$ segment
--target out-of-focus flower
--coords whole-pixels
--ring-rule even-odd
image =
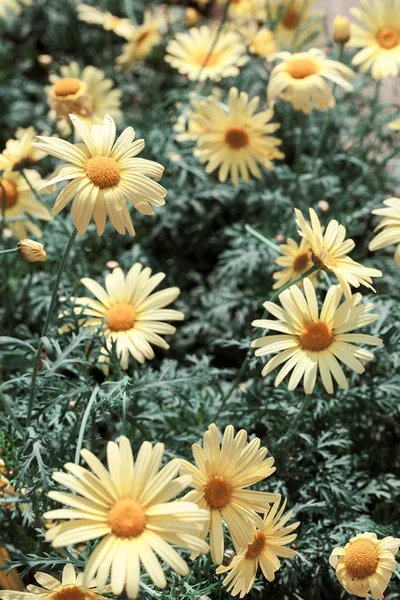
[[[396,130],[400,130],[400,119],[398,119],[388,124],[388,127],[391,129]]]
[[[310,46],[310,39],[315,46],[323,31],[323,26],[324,12],[311,10],[314,0],[283,0],[280,2],[269,2],[270,16],[274,19],[279,19],[275,31],[275,35],[279,48],[294,51],[305,48],[306,44]]]
[[[239,73],[239,68],[247,62],[246,49],[244,42],[240,35],[234,31],[226,29],[218,34],[216,28],[205,25],[199,28],[192,28],[187,32],[176,34],[175,39],[169,41],[167,46],[165,59],[171,66],[190,79],[203,81],[207,79],[219,80],[225,77],[236,77]],[[219,38],[214,46],[217,34]]]
[[[20,14],[22,10],[22,5],[27,6],[32,5],[32,0],[0,0],[0,18],[5,20],[8,11],[12,12],[16,14]]]
[[[102,235],[108,215],[115,229],[123,235],[126,229],[131,235],[135,234],[127,206],[129,201],[138,211],[148,215],[155,214],[150,204],[157,206],[165,204],[164,197],[168,191],[149,177],[160,179],[164,169],[159,163],[136,157],[143,149],[145,144],[143,138],[134,142],[135,132],[132,127],[127,127],[115,142],[116,126],[111,116],[106,115],[102,125],[93,125],[91,130],[76,115],[70,115],[71,121],[85,144],[73,144],[56,138],[39,136],[34,145],[51,155],[63,160],[68,163],[59,167],[48,182],[42,187],[51,187],[60,182],[71,180],[59,195],[52,209],[52,214],[56,216],[73,198],[72,215],[73,221],[80,234],[84,235],[92,216],[96,223],[98,235]]]
[[[15,135],[17,138],[8,140],[4,149],[0,156],[0,170],[17,169],[27,164],[34,164],[43,158],[47,154],[31,146],[36,134],[34,127],[25,128],[18,128]]]
[[[303,274],[313,266],[311,249],[307,241],[302,239],[298,245],[292,238],[287,238],[286,243],[279,246],[282,255],[277,257],[275,261],[277,265],[284,268],[274,273],[272,278],[277,280],[272,289],[278,289],[292,280]],[[309,277],[315,287],[318,275],[316,271]],[[303,280],[296,285],[303,287]]]
[[[121,90],[113,89],[113,83],[111,79],[106,79],[103,71],[93,66],[88,66],[81,70],[77,62],[73,62],[60,68],[60,76],[52,72],[49,77],[52,86],[46,88],[48,95],[48,102],[51,109],[50,117],[56,120],[61,133],[65,136],[71,134],[71,126],[68,117],[70,113],[77,115],[88,125],[101,123],[107,113],[118,123],[122,120],[122,113],[120,109],[121,97]]]
[[[189,27],[193,27],[197,25],[201,18],[199,11],[192,7],[188,7],[185,11],[185,24]]]
[[[348,92],[353,91],[353,86],[349,83],[348,79],[354,76],[354,72],[342,63],[328,59],[323,51],[314,49],[294,54],[288,52],[279,52],[276,57],[281,59],[280,63],[272,70],[268,86],[268,101],[272,102],[277,96],[291,103],[295,109],[309,114],[313,104],[318,109],[333,108],[335,104],[335,99],[325,79],[332,81]]]
[[[382,229],[373,239],[369,245],[369,251],[376,251],[393,245],[397,245],[394,256],[396,264],[400,267],[400,199],[393,197],[383,201],[386,207],[373,210],[372,213],[383,217],[382,219],[374,231]]]
[[[53,57],[51,55],[45,54],[40,54],[42,55],[38,55],[37,60],[40,65],[45,66],[49,66],[51,65],[53,61]]]
[[[277,52],[278,48],[274,34],[274,33],[267,28],[263,27],[260,29],[252,29],[250,28],[248,36],[249,38],[249,48],[250,52],[264,58],[268,59]]]
[[[266,5],[265,0],[233,0],[230,4],[228,14],[229,17],[235,20],[256,20],[260,22],[265,22],[267,16],[265,7]],[[218,0],[218,4],[226,5],[226,0]]]
[[[35,198],[29,185],[20,173],[8,170],[3,172],[0,178],[0,212],[4,202],[5,208],[5,220],[8,221],[8,226],[16,237],[21,240],[28,237],[29,232],[40,239],[42,233],[38,226],[28,219],[27,214],[35,218],[48,221],[52,219],[51,215],[47,208]],[[39,173],[35,170],[25,169],[24,173],[34,189],[38,189],[43,182]],[[20,219],[13,220],[16,216]]]
[[[127,37],[128,41],[123,47],[121,55],[116,60],[118,70],[119,69],[125,70],[130,68],[135,64],[143,63],[146,58],[151,52],[155,46],[159,45],[162,39],[162,30],[165,26],[165,15],[160,11],[154,11],[146,10],[144,13],[143,25],[133,27]]]
[[[125,38],[129,37],[134,26],[130,19],[126,18],[120,18],[113,15],[109,12],[104,12],[92,6],[80,2],[77,7],[78,19],[89,24],[97,24],[102,26],[105,31],[112,31],[118,35]]]
[[[335,569],[337,578],[346,591],[350,594],[365,598],[370,596],[374,599],[380,599],[384,597],[386,589],[393,573],[396,569],[396,563],[395,556],[400,546],[400,539],[389,536],[379,540],[375,533],[366,532],[351,538],[344,548],[336,548],[332,551],[329,561],[330,565]]]
[[[351,14],[360,21],[361,25],[351,24],[351,36],[347,46],[362,49],[353,57],[352,64],[359,66],[362,73],[371,69],[372,78],[379,80],[388,77],[398,77],[400,65],[400,0],[375,0],[373,6],[365,0],[362,3],[362,8],[354,7],[350,9]]]
[[[334,41],[337,43],[343,44],[347,43],[350,38],[350,22],[348,18],[344,16],[337,15],[333,22],[333,27]]]
[[[46,261],[46,253],[42,244],[33,240],[29,239],[24,239],[19,241],[17,245],[20,257],[27,262],[42,262]]]

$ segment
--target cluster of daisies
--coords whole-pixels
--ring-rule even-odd
[[[164,444],[144,442],[134,458],[129,440],[125,436],[107,444],[108,470],[93,453],[85,449],[80,454],[91,470],[74,463],[65,464],[65,472],[54,472],[53,477],[56,482],[72,492],[52,491],[48,493],[50,499],[65,506],[45,513],[47,531],[46,538],[56,549],[90,541],[94,542],[83,573],[77,575],[71,563],[65,565],[61,582],[46,573],[36,573],[35,577],[41,588],[30,584],[25,598],[50,598],[54,600],[101,600],[101,594],[112,592],[115,596],[125,592],[128,598],[135,599],[139,593],[141,566],[145,569],[155,585],[161,589],[167,586],[165,572],[157,556],[171,569],[182,576],[189,574],[189,566],[174,546],[191,552],[190,560],[195,560],[199,554],[210,552],[217,574],[224,574],[223,584],[233,596],[244,597],[252,587],[259,568],[267,581],[273,581],[280,566],[280,558],[293,558],[296,554],[293,544],[299,522],[289,523],[291,512],[284,513],[286,505],[278,494],[248,488],[266,480],[275,470],[273,457],[266,458],[268,452],[257,437],[249,441],[245,429],[235,433],[232,424],[226,428],[221,442],[216,424],[211,424],[203,436],[203,445],[192,444],[194,463],[175,458],[162,467]],[[400,539],[389,537],[378,540],[375,534],[367,532],[352,538],[344,548],[335,548],[331,553],[330,562],[344,588],[350,593],[381,599],[396,566],[395,555],[400,545]],[[0,600],[21,600],[21,591],[0,591]],[[225,526],[236,552],[235,556],[225,553]],[[188,487],[194,488],[181,496]]]

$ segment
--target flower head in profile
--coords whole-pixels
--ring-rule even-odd
[[[83,3],[78,3],[77,8],[78,20],[91,24],[97,24],[102,26],[104,30],[113,32],[121,37],[128,38],[134,26],[129,18],[120,18],[113,15],[109,12],[104,12],[93,6]]]
[[[0,170],[5,170],[18,169],[25,166],[34,164],[40,160],[45,156],[45,153],[33,147],[32,143],[36,136],[36,133],[33,127],[16,129],[15,139],[11,139],[6,142],[5,148],[0,155]]]
[[[208,545],[198,537],[208,513],[192,502],[170,502],[190,484],[190,477],[185,476],[177,477],[181,461],[175,458],[160,470],[165,446],[160,442],[154,446],[149,442],[143,442],[134,462],[130,441],[125,437],[121,437],[118,443],[109,442],[107,446],[108,471],[95,455],[84,449],[80,453],[92,471],[70,462],[65,465],[68,474],[61,472],[53,473],[53,478],[60,484],[70,489],[73,493],[50,491],[48,496],[55,501],[70,507],[53,510],[44,514],[45,518],[63,521],[46,532],[46,538],[55,548],[102,538],[90,555],[85,568],[82,587],[86,591],[94,577],[99,589],[103,589],[111,570],[111,589],[113,594],[120,595],[125,587],[128,598],[137,598],[140,578],[140,563],[144,566],[154,584],[160,588],[165,588],[167,584],[164,573],[156,554],[180,575],[187,575],[189,571],[187,564],[171,545],[197,552],[208,552]]]
[[[166,49],[167,53],[165,59],[171,66],[190,79],[203,81],[207,79],[218,80],[225,77],[238,76],[240,67],[248,61],[245,44],[240,35],[233,30],[227,29],[218,33],[216,27],[204,26],[197,28],[192,28],[187,32],[176,34],[175,39],[169,41]]]
[[[382,277],[381,271],[363,266],[350,258],[348,254],[355,246],[354,240],[346,239],[346,229],[335,220],[331,220],[324,231],[315,211],[311,207],[309,211],[311,223],[307,222],[301,212],[295,208],[295,212],[300,236],[307,241],[311,249],[313,262],[319,268],[328,272],[332,272],[337,278],[347,299],[351,298],[351,286],[358,288],[362,285],[375,291],[372,286],[372,277]]]
[[[291,238],[287,238],[286,243],[279,246],[282,255],[277,257],[275,261],[277,265],[283,268],[273,274],[273,278],[278,281],[273,285],[273,289],[278,289],[309,270],[313,266],[311,249],[307,241],[303,238],[299,244]],[[314,272],[308,277],[316,286],[318,274]],[[297,283],[298,287],[303,287],[303,280]]]
[[[262,176],[258,164],[270,170],[274,169],[273,159],[281,159],[285,156],[279,149],[281,140],[271,135],[281,126],[276,123],[270,123],[273,116],[273,109],[268,109],[259,113],[255,112],[259,102],[258,96],[250,99],[247,93],[238,91],[235,87],[229,89],[227,105],[221,103],[215,95],[197,103],[191,117],[191,121],[197,123],[200,132],[194,153],[202,163],[206,163],[206,172],[210,173],[218,169],[218,177],[221,182],[225,182],[229,176],[234,185],[238,185],[240,177],[248,184],[249,175],[258,178]]]
[[[176,287],[168,288],[152,293],[165,277],[164,273],[152,274],[151,269],[142,267],[141,263],[136,263],[125,276],[121,268],[115,268],[105,279],[105,289],[92,279],[86,278],[81,280],[83,284],[97,298],[79,297],[75,299],[75,313],[84,317],[81,321],[82,327],[103,333],[107,344],[100,358],[100,362],[106,362],[114,344],[122,369],[127,369],[130,355],[140,363],[154,358],[154,352],[151,344],[166,349],[170,348],[168,344],[161,336],[174,334],[177,328],[164,321],[179,321],[184,319],[184,313],[165,308],[178,297],[180,290]]]
[[[22,6],[29,6],[32,4],[32,0],[0,0],[0,18],[5,19],[7,15],[7,10],[16,14],[20,14],[22,10]]]
[[[103,235],[107,214],[115,228],[122,235],[127,230],[131,235],[135,234],[126,202],[131,203],[139,212],[149,215],[155,214],[150,204],[161,207],[165,202],[166,190],[150,178],[160,179],[164,169],[159,163],[136,157],[144,148],[145,143],[143,139],[134,141],[136,131],[131,127],[126,128],[115,142],[116,126],[111,116],[106,115],[102,125],[93,125],[91,131],[82,120],[71,114],[70,118],[84,144],[72,144],[61,139],[39,136],[34,145],[49,154],[66,161],[66,165],[60,166],[46,184],[46,187],[70,180],[59,195],[52,209],[52,214],[57,215],[73,198],[72,211],[72,219],[80,235],[84,234],[92,217],[95,221],[98,235]]]
[[[19,254],[22,259],[27,262],[46,262],[46,253],[42,244],[33,240],[29,239],[21,239],[17,245]]]
[[[71,125],[68,117],[71,112],[81,118],[88,127],[94,124],[101,124],[106,115],[110,115],[119,124],[123,115],[120,109],[121,99],[121,91],[113,88],[113,80],[105,78],[104,72],[93,66],[86,66],[82,71],[77,62],[73,62],[60,68],[60,75],[51,72],[49,79],[51,86],[46,88],[50,110],[50,117],[57,121],[58,130],[65,136],[71,134]]]
[[[269,5],[271,18],[277,20],[275,32],[276,39],[280,48],[285,49],[296,50],[310,45],[310,39],[314,42],[320,37],[323,31],[324,14],[318,11],[311,10],[315,0],[283,0],[279,2],[270,2]]]
[[[162,40],[162,30],[165,26],[165,16],[159,11],[155,11],[145,10],[143,22],[141,25],[132,27],[129,33],[126,37],[128,41],[123,47],[122,54],[116,59],[117,67],[124,70],[131,68],[133,65],[143,63],[147,57],[152,51],[155,46],[159,45]]]
[[[273,457],[266,459],[267,449],[260,446],[260,439],[256,438],[246,445],[247,433],[244,429],[235,434],[233,426],[229,425],[225,430],[221,445],[218,430],[215,424],[211,424],[204,435],[203,448],[195,443],[192,448],[197,467],[186,461],[182,463],[181,474],[191,476],[194,489],[185,496],[183,500],[195,502],[208,513],[207,521],[203,523],[200,537],[204,539],[210,530],[210,543],[211,557],[215,565],[223,561],[224,544],[223,521],[225,521],[236,546],[244,547],[253,541],[253,525],[262,529],[263,522],[258,513],[264,513],[269,502],[273,502],[280,498],[277,494],[246,489],[270,476],[275,470]]]
[[[375,230],[381,230],[373,239],[369,245],[369,251],[376,251],[393,245],[397,245],[394,256],[396,264],[400,267],[400,199],[393,197],[383,201],[386,207],[373,210],[372,213],[383,217]]]
[[[229,574],[224,578],[223,584],[233,597],[237,595],[242,598],[249,593],[253,585],[259,566],[266,580],[271,581],[275,580],[275,573],[280,567],[279,558],[293,558],[296,554],[295,550],[285,547],[296,539],[297,534],[291,533],[300,525],[300,521],[286,526],[286,524],[293,513],[289,512],[282,516],[286,506],[286,499],[280,507],[280,498],[270,508],[266,513],[260,530],[253,526],[253,541],[244,548],[237,548],[238,553],[228,566],[221,566],[216,569],[217,574]]]
[[[275,387],[279,386],[285,377],[292,371],[288,386],[288,390],[294,390],[303,378],[305,394],[311,394],[314,389],[318,373],[327,392],[332,394],[334,390],[332,376],[342,389],[348,389],[348,383],[338,360],[358,374],[362,374],[365,370],[362,362],[373,360],[374,354],[354,344],[362,344],[378,346],[383,342],[375,336],[351,332],[375,322],[378,318],[378,314],[370,314],[374,307],[371,303],[361,304],[362,296],[358,293],[340,303],[343,294],[340,286],[330,286],[320,312],[315,290],[307,277],[304,281],[304,294],[295,284],[278,296],[282,306],[268,301],[262,306],[278,320],[261,319],[253,321],[252,326],[279,332],[275,335],[267,335],[253,341],[251,346],[256,349],[255,356],[262,356],[276,354],[263,368],[262,375],[266,376],[278,366],[284,364],[275,380]]]
[[[361,24],[351,24],[351,36],[347,47],[362,48],[353,58],[352,63],[360,67],[361,72],[371,71],[372,77],[378,81],[388,77],[397,77],[399,73],[400,59],[400,0],[374,0],[373,4],[367,0],[362,0],[362,8],[354,7],[350,8],[350,12]]]
[[[5,207],[5,219],[14,236],[20,240],[26,238],[31,234],[38,238],[42,237],[41,229],[27,217],[48,221],[52,219],[50,212],[40,201],[36,199],[30,187],[24,177],[17,171],[6,170],[0,177],[0,211],[3,204]],[[38,189],[43,183],[40,175],[37,171],[30,169],[25,169],[24,172],[30,183],[34,189]]]
[[[18,591],[0,591],[0,600],[21,600],[21,598],[28,600],[38,599],[43,600],[107,600],[99,594],[109,592],[110,585],[99,591],[95,581],[88,582],[87,589],[83,590],[83,574],[76,575],[73,565],[69,563],[64,566],[61,581],[43,572],[37,572],[34,576],[39,586],[27,584],[28,593],[22,593]]]
[[[332,552],[328,562],[336,571],[336,575],[340,583],[348,593],[365,598],[371,596],[374,600],[382,599],[393,573],[396,569],[395,555],[399,551],[400,539],[391,536],[378,540],[375,533],[366,532],[351,538],[344,548],[335,548]]]
[[[335,107],[335,99],[329,86],[325,80],[331,81],[350,93],[354,89],[348,80],[355,74],[352,70],[338,61],[328,59],[323,51],[315,48],[307,51],[293,54],[289,52],[280,52],[275,56],[282,61],[275,66],[271,73],[267,93],[269,103],[278,97],[291,103],[294,109],[299,110],[306,114],[310,113],[313,105],[320,110]]]

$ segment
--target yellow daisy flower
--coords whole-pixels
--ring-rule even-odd
[[[215,95],[211,96],[206,100],[198,103],[196,107],[196,113],[192,115],[192,120],[197,122],[204,130],[198,138],[194,154],[203,163],[207,163],[206,172],[210,173],[218,169],[219,181],[224,182],[230,177],[234,185],[238,185],[240,177],[248,184],[249,174],[260,179],[262,175],[257,163],[270,170],[274,169],[273,159],[284,159],[284,155],[278,148],[282,140],[270,135],[279,128],[279,124],[270,122],[274,111],[270,109],[254,114],[259,102],[258,96],[250,99],[247,93],[238,91],[235,87],[229,89],[227,105],[220,103]]]
[[[276,56],[282,60],[271,72],[267,93],[269,102],[274,101],[278,96],[282,99],[291,103],[294,108],[309,115],[313,104],[319,110],[335,107],[335,99],[325,79],[329,80],[340,86],[347,92],[353,91],[353,87],[347,80],[355,75],[351,69],[339,62],[328,59],[323,51],[314,48],[307,51],[293,54],[289,52],[280,52]]]
[[[143,24],[132,28],[127,38],[128,42],[124,44],[122,54],[115,60],[120,69],[129,69],[135,64],[143,63],[146,58],[151,52],[155,46],[159,45],[162,40],[162,36],[159,30],[165,25],[165,19],[159,11],[155,11],[145,10]]]
[[[372,277],[382,277],[382,272],[376,269],[365,267],[351,259],[348,254],[355,246],[354,240],[346,239],[346,229],[335,220],[331,220],[324,232],[316,213],[311,207],[309,211],[311,223],[306,222],[300,210],[295,209],[296,219],[300,235],[309,243],[313,256],[313,262],[321,269],[334,274],[337,278],[347,299],[351,298],[351,285],[358,288],[361,284],[374,291],[372,285]]]
[[[70,119],[84,144],[73,144],[57,138],[38,136],[38,140],[34,145],[52,156],[65,160],[67,164],[59,167],[47,183],[46,187],[72,179],[60,193],[52,209],[52,214],[56,215],[74,198],[72,208],[72,219],[80,235],[84,235],[93,214],[98,235],[102,235],[108,215],[115,229],[123,235],[126,229],[131,235],[135,234],[127,206],[128,200],[138,211],[148,215],[155,214],[150,204],[161,206],[165,204],[166,189],[149,178],[160,179],[164,169],[159,163],[135,157],[143,150],[145,143],[142,138],[134,142],[135,132],[132,127],[127,127],[115,142],[116,126],[111,116],[106,115],[102,125],[93,125],[91,130],[76,116],[71,114]]]
[[[295,550],[285,547],[296,539],[297,534],[291,533],[300,525],[300,521],[284,527],[293,513],[289,512],[282,517],[286,504],[286,499],[280,508],[280,499],[273,504],[264,517],[263,526],[259,529],[253,528],[253,541],[246,548],[238,549],[238,553],[228,566],[217,567],[216,574],[228,573],[223,582],[223,584],[233,597],[237,595],[242,598],[249,593],[253,585],[259,565],[265,578],[269,581],[275,580],[275,573],[280,567],[279,557],[286,558],[293,558],[296,554]]]
[[[393,197],[383,201],[387,208],[382,208],[371,211],[372,213],[384,217],[378,225],[375,230],[384,229],[378,233],[369,244],[369,251],[375,251],[396,244],[397,246],[394,257],[396,263],[400,268],[400,199]]]
[[[184,460],[180,472],[193,478],[191,484],[195,489],[187,494],[183,500],[196,502],[203,509],[207,511],[208,518],[202,525],[202,531],[198,534],[203,540],[210,530],[210,543],[211,557],[215,565],[223,561],[224,541],[222,519],[224,519],[236,546],[244,547],[253,540],[252,524],[262,529],[263,521],[257,513],[265,511],[269,503],[279,499],[279,495],[266,492],[244,489],[267,478],[276,470],[273,466],[274,461],[272,457],[265,460],[268,450],[260,446],[260,439],[256,438],[246,445],[247,433],[244,429],[235,434],[233,426],[229,425],[225,430],[221,446],[219,439],[219,432],[215,424],[211,424],[204,435],[203,448],[197,444],[193,444],[192,448],[197,467]]]
[[[249,40],[249,50],[251,53],[267,59],[272,59],[272,56],[278,51],[278,46],[273,32],[265,27],[259,28],[254,27],[250,28],[248,36]]]
[[[278,289],[307,271],[313,266],[311,249],[307,241],[303,238],[299,244],[291,238],[287,238],[286,243],[279,246],[282,256],[277,257],[275,261],[277,265],[284,268],[274,273],[273,278],[277,280],[272,289]],[[317,282],[317,273],[313,273],[309,278],[315,286]],[[301,280],[297,285],[302,288],[303,283]]]
[[[169,41],[167,46],[165,59],[171,66],[190,79],[203,81],[207,79],[219,80],[224,77],[237,76],[239,72],[239,67],[243,66],[248,60],[245,44],[239,34],[229,29],[219,33],[217,42],[208,56],[216,38],[217,32],[216,27],[206,26],[198,28],[192,28],[187,32],[176,34],[175,39]]]
[[[34,127],[16,129],[15,139],[11,139],[6,142],[6,147],[0,155],[0,170],[13,169],[18,169],[26,163],[30,164],[34,164],[43,158],[47,154],[31,146],[36,134]]]
[[[29,237],[29,232],[38,238],[42,237],[42,233],[39,227],[27,218],[27,214],[37,219],[48,221],[52,219],[51,215],[47,208],[35,198],[29,185],[19,172],[6,170],[0,178],[0,210],[5,202],[5,219],[14,236],[20,240]],[[37,171],[29,169],[25,169],[26,176],[30,182],[34,189],[38,189],[43,182],[40,175]],[[17,218],[21,218],[21,220],[13,220]]]
[[[324,13],[317,11],[310,11],[315,0],[283,0],[280,2],[269,2],[270,15],[272,19],[279,19],[276,26],[275,33],[276,39],[279,47],[293,51],[304,47],[308,39],[312,37],[314,45],[323,30],[323,23]]]
[[[30,6],[32,4],[32,0],[0,0],[0,18],[5,19],[8,11],[10,11],[16,14],[20,14],[22,9],[22,5],[26,6]]]
[[[336,570],[336,575],[340,583],[348,593],[365,598],[371,596],[375,599],[380,599],[384,597],[384,593],[389,583],[391,576],[396,569],[396,563],[395,556],[400,546],[400,539],[391,536],[378,540],[375,533],[366,532],[351,538],[344,548],[336,548],[332,551],[329,561],[330,565]]]
[[[263,304],[264,308],[279,320],[260,319],[253,321],[252,326],[278,331],[279,335],[268,335],[254,340],[250,346],[257,349],[254,355],[262,356],[274,353],[279,353],[267,362],[262,371],[262,376],[266,376],[279,365],[285,363],[275,380],[276,388],[293,369],[289,382],[288,389],[295,390],[303,376],[305,394],[311,394],[314,390],[318,369],[323,385],[328,393],[333,393],[332,375],[342,389],[348,389],[348,383],[338,360],[360,375],[366,370],[358,358],[364,362],[372,360],[375,356],[370,352],[356,346],[357,343],[378,346],[382,344],[381,340],[374,336],[350,332],[375,322],[380,317],[376,314],[369,314],[373,308],[373,304],[360,304],[362,296],[358,293],[343,301],[341,305],[342,291],[340,286],[331,286],[328,291],[321,311],[319,311],[315,289],[307,277],[304,281],[304,293],[295,285],[282,292],[279,296],[282,307],[268,301]]]
[[[351,24],[351,36],[347,46],[361,49],[353,58],[352,63],[359,66],[362,73],[371,69],[372,77],[378,81],[386,77],[397,77],[399,73],[400,57],[400,0],[374,0],[373,5],[366,0],[361,0],[362,8],[350,7],[351,14],[360,21],[362,25]]]
[[[108,471],[94,454],[85,449],[81,451],[81,455],[93,472],[75,464],[67,463],[65,467],[69,474],[61,472],[52,473],[55,480],[75,493],[51,491],[48,496],[57,502],[72,507],[53,510],[44,514],[45,518],[66,521],[47,531],[46,538],[55,548],[102,538],[90,555],[85,568],[83,579],[83,589],[87,589],[94,577],[99,589],[103,589],[111,570],[111,589],[113,594],[120,595],[125,587],[128,598],[137,598],[140,579],[140,562],[158,588],[165,588],[167,584],[163,570],[155,553],[180,575],[187,575],[189,571],[187,564],[170,544],[196,552],[208,552],[208,545],[198,537],[208,513],[192,502],[181,501],[177,502],[171,501],[187,487],[191,478],[186,476],[177,477],[181,461],[175,458],[160,470],[165,445],[158,443],[153,447],[148,441],[142,444],[134,462],[130,441],[122,435],[118,443],[109,442],[107,447]]]
[[[78,20],[91,24],[97,24],[102,26],[105,31],[112,31],[121,37],[128,38],[134,27],[129,18],[120,18],[113,15],[109,12],[104,12],[90,5],[83,3],[77,5]]]
[[[400,130],[400,119],[398,119],[388,124],[388,127],[391,129],[396,130]]]
[[[229,17],[235,20],[245,20],[249,19],[253,20],[256,19],[263,23],[266,19],[265,0],[231,0],[228,12]],[[226,0],[218,0],[218,2],[221,6],[226,4]]]
[[[152,292],[166,276],[163,272],[153,275],[150,268],[143,269],[141,263],[136,263],[125,276],[121,268],[115,268],[105,279],[106,290],[91,278],[84,278],[80,281],[97,298],[80,297],[75,300],[75,313],[90,318],[82,319],[82,327],[101,331],[105,338],[108,352],[104,350],[101,362],[107,361],[114,344],[123,369],[128,369],[129,354],[140,363],[155,357],[151,344],[169,350],[169,344],[158,334],[175,334],[176,328],[164,321],[179,321],[184,319],[184,313],[165,308],[177,298],[181,291],[177,287],[167,288],[152,294]]]
[[[46,88],[48,96],[48,103],[51,109],[50,117],[56,120],[60,131],[65,137],[71,133],[71,127],[68,116],[71,112],[80,117],[88,126],[101,123],[107,113],[119,124],[123,115],[120,109],[122,91],[113,88],[113,80],[104,78],[104,72],[93,66],[88,66],[81,70],[77,62],[73,62],[60,68],[61,77],[55,73],[50,73],[49,80],[52,86]]]
[[[28,593],[23,593],[9,590],[5,591],[0,591],[0,600],[32,600],[36,599],[45,600],[105,600],[100,594],[95,581],[89,582],[87,589],[83,590],[83,574],[76,575],[73,565],[69,563],[64,566],[61,581],[43,572],[37,572],[34,576],[40,587],[31,584],[27,585]],[[107,586],[102,592],[109,592],[109,586]]]

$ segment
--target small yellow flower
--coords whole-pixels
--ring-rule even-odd
[[[17,245],[20,257],[27,262],[42,262],[46,261],[46,253],[42,244],[33,240],[29,239],[24,239],[19,241]]]
[[[292,280],[303,274],[313,266],[311,249],[307,241],[303,238],[298,245],[292,238],[287,238],[286,243],[279,246],[282,256],[277,257],[275,261],[277,265],[285,268],[274,273],[273,278],[277,280],[272,289],[278,289]],[[309,277],[313,284],[316,285],[318,275],[316,271]],[[301,288],[303,285],[303,280],[296,284]]]
[[[32,0],[0,0],[0,18],[5,19],[8,11],[10,11],[16,14],[20,14],[22,9],[22,5],[29,6],[32,4]]]
[[[364,0],[361,8],[352,7],[349,12],[360,21],[361,25],[351,24],[351,36],[347,46],[361,49],[353,58],[352,63],[360,67],[360,72],[365,72],[371,69],[372,78],[379,80],[388,77],[397,77],[399,73],[400,57],[400,0],[374,0],[373,5]]]
[[[319,11],[311,10],[314,0],[282,0],[279,2],[269,2],[269,9],[272,20],[279,19],[275,31],[275,35],[279,48],[294,51],[305,48],[311,38],[315,45],[323,30],[324,14]]]
[[[249,36],[249,48],[250,52],[264,58],[270,59],[278,50],[278,46],[273,32],[266,28],[267,27],[263,27],[255,31],[250,31]]]
[[[400,119],[398,119],[388,124],[388,127],[393,130],[400,130]]]
[[[328,59],[323,51],[316,48],[294,54],[287,52],[281,52],[276,55],[283,61],[272,69],[267,91],[269,103],[278,97],[291,103],[295,109],[309,114],[313,104],[319,110],[335,107],[335,99],[325,79],[331,81],[340,86],[347,92],[353,91],[353,87],[347,80],[354,76],[354,72],[342,63]]]
[[[6,142],[6,147],[0,155],[0,170],[13,169],[17,170],[21,167],[34,164],[43,158],[47,154],[31,146],[36,134],[34,127],[25,128],[18,128],[15,135],[16,139],[11,139]]]
[[[112,31],[121,37],[128,38],[134,26],[130,20],[126,18],[120,18],[113,15],[109,12],[104,12],[92,6],[80,2],[77,7],[78,19],[84,22],[101,25],[106,31]]]
[[[336,570],[336,575],[340,583],[348,593],[365,598],[370,596],[374,599],[382,599],[391,577],[396,568],[395,556],[400,546],[400,539],[391,536],[378,540],[375,533],[366,532],[351,538],[344,548],[336,548],[332,551],[329,561],[330,565]]]
[[[393,197],[383,201],[387,208],[374,209],[371,214],[382,216],[383,218],[374,231],[382,229],[369,244],[369,251],[376,251],[396,244],[397,245],[394,257],[396,263],[400,268],[400,199]]]
[[[328,291],[321,310],[319,311],[315,288],[307,277],[304,281],[304,293],[295,284],[278,296],[282,306],[268,301],[262,306],[279,320],[259,319],[252,322],[253,326],[280,332],[276,335],[267,335],[253,341],[251,346],[256,349],[255,356],[264,356],[272,353],[277,355],[268,361],[261,372],[264,377],[280,365],[285,363],[275,380],[275,387],[279,385],[288,374],[292,371],[288,386],[288,390],[295,390],[303,377],[305,394],[311,394],[315,386],[318,370],[323,384],[327,392],[332,394],[334,390],[332,376],[343,390],[348,388],[348,383],[337,358],[348,367],[360,375],[366,370],[359,359],[364,362],[372,360],[375,356],[370,352],[358,347],[357,343],[378,346],[382,344],[381,340],[374,336],[350,332],[375,322],[378,318],[378,314],[369,314],[373,308],[372,303],[361,304],[362,295],[358,293],[347,299],[339,306],[342,296],[341,286],[331,286]]]
[[[348,42],[350,38],[350,22],[348,18],[344,16],[337,15],[333,21],[333,25],[334,41],[337,43],[344,44]]]
[[[165,24],[165,18],[160,11],[154,11],[146,10],[144,13],[143,25],[133,27],[127,37],[128,42],[124,44],[122,54],[116,59],[117,69],[124,70],[131,68],[133,65],[143,63],[155,46],[159,45],[162,39],[161,31]]]
[[[189,27],[193,27],[197,25],[201,18],[199,11],[192,7],[188,7],[185,11],[185,24]]]
[[[258,568],[260,567],[265,578],[269,581],[275,580],[275,573],[280,567],[279,557],[286,558],[291,558],[296,555],[296,551],[286,546],[294,541],[298,535],[291,533],[300,525],[300,521],[286,526],[286,524],[293,513],[289,512],[282,517],[286,504],[286,499],[280,508],[280,499],[266,512],[261,529],[253,528],[253,540],[246,548],[238,548],[238,553],[228,566],[217,567],[216,574],[228,573],[223,583],[232,596],[238,595],[242,598],[249,593],[254,583]]]
[[[224,77],[236,77],[239,73],[239,68],[248,61],[245,44],[239,34],[229,29],[219,32],[217,43],[213,45],[217,35],[217,28],[204,25],[199,28],[191,28],[188,32],[176,34],[175,39],[169,41],[167,46],[165,59],[171,66],[190,79],[203,81],[207,79],[219,80]]]

